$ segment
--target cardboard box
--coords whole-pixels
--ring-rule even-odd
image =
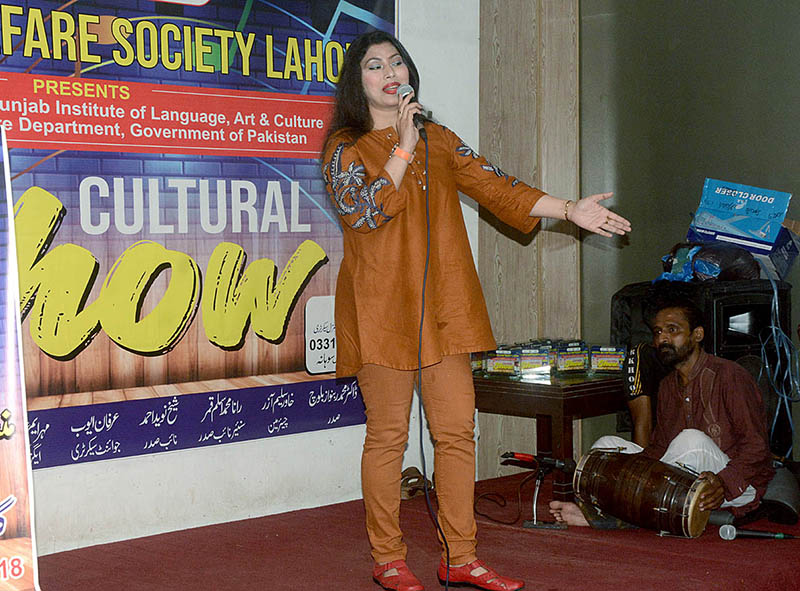
[[[513,374],[518,374],[518,355],[511,349],[499,349],[488,353],[486,357],[486,370],[488,373]]]
[[[723,242],[739,246],[747,250],[763,263],[774,278],[784,279],[800,251],[800,238],[783,224],[791,197],[790,193],[706,178],[700,204],[687,234],[687,240],[694,242]]]
[[[588,369],[589,365],[589,350],[586,344],[582,342],[575,342],[559,346],[557,351],[556,362],[556,367],[558,371],[584,371]]]
[[[599,371],[622,371],[624,367],[624,363],[627,351],[626,347],[620,346],[607,346],[593,345],[590,350],[590,366],[592,370]]]
[[[551,368],[550,355],[551,347],[545,346],[536,348],[522,348],[519,359],[519,373],[523,375],[549,372]]]

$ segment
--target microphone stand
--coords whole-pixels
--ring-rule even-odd
[[[567,529],[567,524],[560,522],[540,522],[537,518],[537,503],[540,487],[546,475],[553,471],[553,467],[540,465],[539,464],[536,479],[535,491],[534,493],[532,507],[533,520],[525,520],[522,524],[523,528],[536,529]]]

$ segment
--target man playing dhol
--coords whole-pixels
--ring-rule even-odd
[[[710,511],[723,507],[738,517],[757,507],[774,473],[766,428],[766,415],[760,390],[747,370],[735,363],[706,353],[701,346],[704,336],[702,312],[691,300],[679,296],[661,300],[654,308],[649,321],[653,334],[653,342],[663,363],[674,368],[662,381],[658,391],[657,422],[650,444],[644,448],[615,436],[600,437],[593,448],[622,448],[624,453],[640,453],[647,457],[697,472],[710,483],[699,499],[699,510]],[[584,507],[586,514],[574,503],[552,501],[549,509],[557,521],[573,525],[591,525],[596,516],[593,507]]]

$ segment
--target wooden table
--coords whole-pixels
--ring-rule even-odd
[[[536,453],[558,459],[573,458],[573,437],[572,420],[603,415],[625,408],[622,373],[605,374],[586,372],[574,373],[548,373],[523,377],[483,374],[474,374],[473,379],[475,388],[477,409],[482,412],[532,418],[536,418]],[[572,501],[572,476],[555,469],[554,474],[554,499]]]

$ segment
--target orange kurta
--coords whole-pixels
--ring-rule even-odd
[[[323,160],[323,174],[329,194],[340,216],[343,228],[344,254],[337,281],[335,311],[337,342],[337,376],[354,375],[366,362],[407,371],[418,367],[419,333],[426,254],[425,144],[420,141],[399,188],[395,187],[384,166],[399,136],[392,127],[369,132],[350,144],[346,132],[338,132],[329,140]],[[496,347],[464,224],[458,191],[469,195],[503,221],[524,232],[530,232],[539,220],[528,213],[543,193],[504,173],[473,151],[459,138],[444,126],[427,123],[429,143],[430,258],[427,276],[421,358],[423,367],[439,362],[443,356],[492,349]]]

